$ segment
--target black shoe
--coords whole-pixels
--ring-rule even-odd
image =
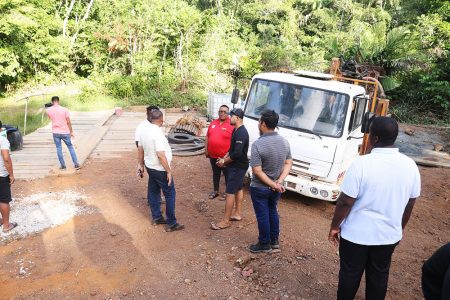
[[[280,248],[279,243],[279,242],[278,238],[274,238],[276,239],[271,240],[270,244],[272,249],[278,249]]]
[[[66,170],[66,167],[60,167],[59,170],[64,171]]]
[[[165,217],[161,217],[161,218],[154,220],[152,220],[152,225],[157,226],[155,225],[167,224],[167,221],[163,218]]]
[[[166,232],[171,232],[181,230],[183,230],[185,226],[183,224],[175,223],[175,224],[170,226],[166,226]]]
[[[268,253],[272,251],[270,244],[261,244],[260,242],[256,243],[258,244],[250,245],[249,248],[248,248],[250,252],[255,253]]]
[[[75,170],[79,170],[82,168],[78,165],[76,165],[74,166]]]

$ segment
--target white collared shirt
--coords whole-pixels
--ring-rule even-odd
[[[6,150],[10,151],[10,144],[7,138],[2,135],[0,135],[0,151],[2,150]],[[9,174],[5,166],[2,156],[0,156],[0,177],[7,177]]]
[[[167,139],[163,133],[162,128],[158,126],[148,122],[148,124],[140,130],[139,139],[139,146],[142,146],[144,151],[144,159],[146,167],[152,169],[161,171],[165,171],[164,167],[161,164],[157,155],[157,152],[164,150],[169,166],[172,160],[172,151],[169,144]]]
[[[149,128],[147,127],[151,124],[148,120],[144,120],[136,127],[135,134],[135,141],[138,142],[139,142],[140,136],[142,131],[146,129],[144,128]]]
[[[394,244],[402,239],[402,219],[405,208],[410,198],[419,198],[421,181],[418,167],[412,159],[400,153],[398,148],[374,148],[371,153],[357,158],[347,171],[341,188],[342,192],[356,200],[348,215],[341,225],[341,236],[345,239],[357,244],[366,245],[383,245]]]

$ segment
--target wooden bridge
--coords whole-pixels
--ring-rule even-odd
[[[139,123],[145,120],[145,107],[138,112],[123,112],[120,116],[116,116],[113,110],[92,112],[71,112],[71,120],[75,136],[74,143],[77,156],[81,166],[89,156],[94,159],[108,159],[120,157],[124,152],[128,152],[136,149],[134,138],[135,130]],[[14,169],[14,174],[17,179],[31,179],[42,178],[49,175],[70,174],[75,172],[67,147],[63,144],[63,152],[67,167],[67,170],[63,171],[59,170],[59,162],[56,153],[56,148],[53,141],[51,130],[50,124],[24,136],[24,146],[23,150],[11,152]],[[165,114],[166,132],[181,117],[186,113],[180,112],[172,112]]]

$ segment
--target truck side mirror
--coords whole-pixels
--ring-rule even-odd
[[[234,88],[232,94],[231,101],[233,104],[237,104],[239,99],[239,89],[235,88]]]
[[[364,115],[361,126],[361,132],[364,133],[369,133],[369,131],[370,125],[375,116],[376,115],[372,112],[366,112]]]

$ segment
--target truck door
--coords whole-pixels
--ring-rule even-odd
[[[352,108],[348,130],[348,137],[346,141],[346,149],[345,153],[347,153],[344,158],[343,163],[344,168],[346,169],[350,163],[359,152],[361,146],[363,142],[363,134],[361,131],[361,125],[364,114],[367,110],[368,98],[366,95],[354,97],[352,103]]]

